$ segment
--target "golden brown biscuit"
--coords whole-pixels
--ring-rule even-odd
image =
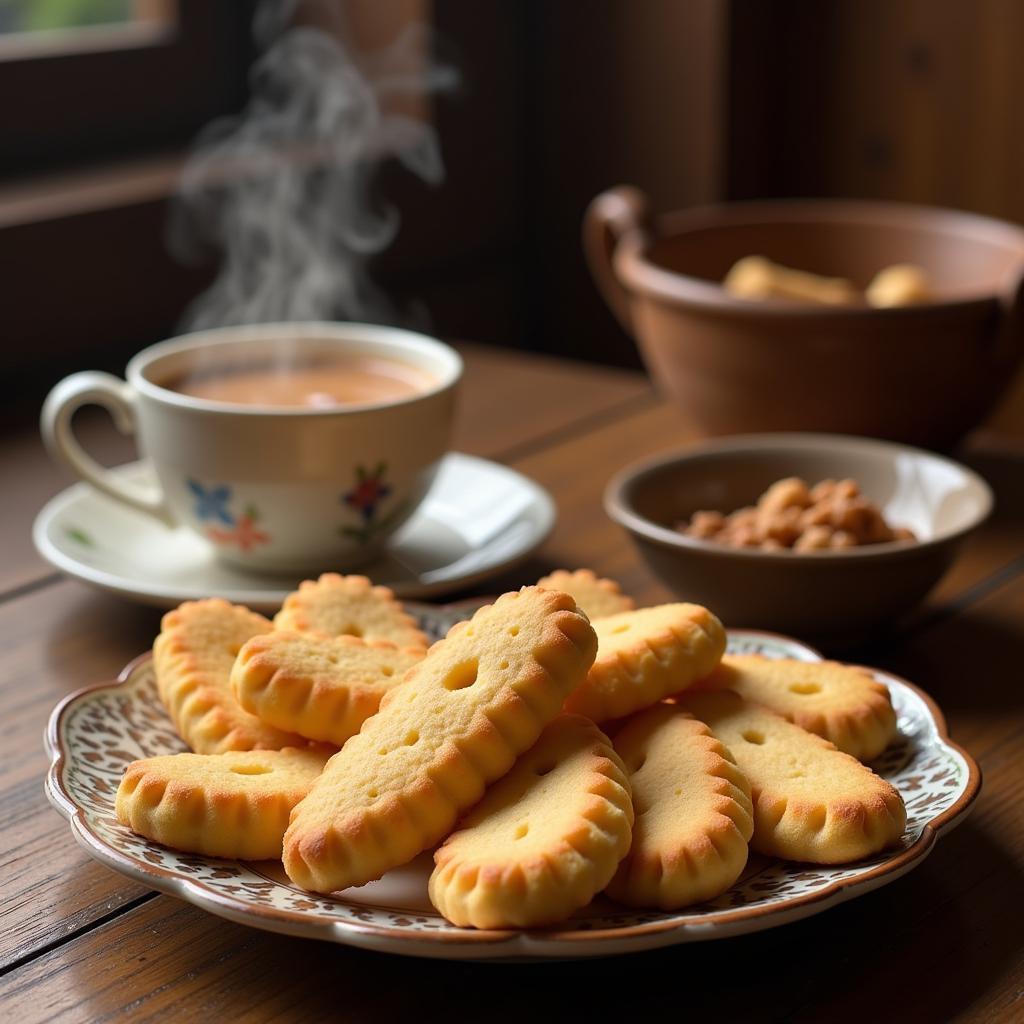
[[[629,847],[633,814],[628,783],[621,763],[609,740],[592,722],[580,716],[562,715],[547,726],[534,746],[486,794],[435,854],[436,866],[428,884],[432,904],[453,924],[478,928],[520,928],[540,926],[564,920],[606,886]]]
[[[635,610],[595,620],[593,624],[598,637],[598,653],[584,683],[569,696],[565,710],[587,716],[596,722],[622,717],[649,706],[709,675],[719,662],[726,645],[725,631],[719,620],[705,608],[691,604],[676,603]]]
[[[589,623],[567,594],[530,587],[505,595],[452,628],[381,702],[380,709],[329,763],[307,798],[296,807],[284,843],[284,864],[290,878],[305,888],[326,892],[361,885],[406,862],[450,833],[459,812],[479,800],[487,784],[508,772],[518,755],[534,744],[546,724],[556,716],[567,694],[579,684],[594,658],[597,640]]]
[[[759,255],[750,255],[740,259],[731,268],[723,281],[723,287],[727,292],[742,298],[755,300],[780,299],[828,305],[841,305],[858,302],[859,295],[853,284],[845,278],[827,277],[781,265]]]
[[[159,694],[182,738],[198,754],[215,754],[230,750],[275,749],[306,745],[302,737],[273,728],[239,706],[228,681],[236,655],[246,641],[271,629],[271,623],[261,615],[217,598],[183,603],[163,617],[161,631],[154,644],[154,667]]]
[[[352,636],[327,637],[313,634],[277,631],[250,639],[240,650],[231,673],[232,688],[240,706],[269,724],[314,740],[325,741],[340,747],[358,731],[364,721],[377,712],[382,696],[401,682],[407,670],[423,658],[427,650],[421,647],[400,648],[385,640],[366,640]]]
[[[274,628],[285,631],[314,632],[331,636],[350,635],[366,639],[385,639],[401,647],[429,645],[429,638],[418,627],[413,617],[406,613],[389,588],[373,585],[365,576],[324,573],[317,581],[308,580],[301,583],[298,590],[288,595],[274,620]]]
[[[758,852],[791,860],[830,864],[848,863],[873,854],[899,841],[906,822],[904,803],[896,789],[861,763],[822,738],[804,730],[766,708],[746,701],[732,691],[689,692],[676,699],[680,705],[709,726],[716,737],[728,747],[750,784],[754,810],[754,834],[750,845]]]
[[[887,687],[873,678],[866,669],[830,661],[807,662],[790,659],[771,659],[758,655],[727,655],[712,675],[700,684],[700,688],[733,690],[749,701],[762,704],[808,731],[824,737],[841,750],[863,761],[868,761],[880,755],[896,735],[896,717]]]
[[[748,844],[754,828],[749,784],[730,754],[704,724],[679,707],[661,703],[629,719],[615,737],[615,746],[629,773],[636,817],[632,846],[607,890],[608,896],[627,905],[672,910],[713,898],[728,889],[741,874],[747,862]]]
[[[610,579],[598,578],[594,571],[589,569],[579,569],[572,572],[560,568],[537,581],[536,585],[545,589],[557,590],[570,594],[576,602],[578,607],[592,620],[625,611],[632,610],[635,606],[633,599],[623,594],[618,583]]]
[[[890,266],[878,272],[869,284],[865,293],[869,305],[882,308],[917,304],[931,301],[934,297],[933,287],[927,272],[919,265],[903,263]]]
[[[232,751],[216,755],[184,753],[138,760],[128,765],[117,792],[115,805],[118,819],[134,832],[175,849],[208,856],[256,860],[281,857],[282,839],[291,810],[308,792],[330,753],[328,747],[240,752]]]

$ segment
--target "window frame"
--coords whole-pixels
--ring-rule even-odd
[[[177,0],[175,23],[164,31],[126,32],[115,27],[91,36],[90,45],[53,52],[25,45],[23,53],[14,48],[0,62],[0,152],[0,176],[7,177],[182,143],[211,118],[237,108],[244,98],[245,76],[251,57],[250,29],[252,0],[234,0],[230,5],[202,0]]]

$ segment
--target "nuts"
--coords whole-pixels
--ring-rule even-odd
[[[794,550],[801,551],[826,549],[830,547],[833,532],[828,526],[811,526],[798,539],[794,545]]]
[[[891,528],[879,509],[861,494],[859,484],[853,479],[826,479],[809,488],[802,478],[790,477],[774,482],[762,495],[756,506],[746,506],[727,515],[717,511],[702,510],[694,513],[689,522],[680,522],[677,529],[688,536],[736,547],[759,548],[766,551],[792,550],[797,551],[843,550],[867,544],[917,540],[912,531],[905,527]]]

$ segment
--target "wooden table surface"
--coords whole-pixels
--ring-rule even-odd
[[[610,960],[506,966],[406,959],[261,932],[227,922],[121,877],[88,858],[44,798],[43,728],[52,705],[77,687],[109,678],[153,641],[160,615],[61,578],[35,555],[28,535],[37,507],[68,481],[48,463],[33,430],[0,442],[0,646],[0,1004],[3,1019],[15,1021],[354,1019],[413,1020],[421,1016],[509,1021],[550,1008],[607,1020],[626,1012],[651,1019],[707,1011],[713,1021],[1024,1021],[1024,501],[1024,432],[1019,403],[1010,405],[959,453],[989,479],[997,493],[998,511],[908,627],[862,654],[925,687],[946,711],[952,734],[982,765],[985,786],[969,820],[940,842],[920,868],[889,886],[797,924],[747,937],[678,947]],[[588,565],[617,579],[643,603],[668,597],[643,567],[625,535],[604,517],[599,498],[607,476],[627,461],[686,442],[689,430],[678,412],[658,399],[641,375],[467,346],[468,377],[455,446],[517,467],[551,490],[559,504],[559,525],[537,558],[514,574],[477,589],[483,593],[527,583],[551,567]],[[113,463],[131,457],[131,446],[96,416],[84,423],[93,445]]]

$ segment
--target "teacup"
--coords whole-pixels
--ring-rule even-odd
[[[107,373],[88,371],[66,377],[50,393],[42,410],[41,430],[52,455],[101,492],[170,526],[185,526],[209,541],[219,560],[252,570],[288,572],[353,569],[372,558],[424,499],[449,441],[462,362],[456,351],[435,339],[400,329],[360,324],[311,322],[219,328],[168,340],[143,350],[128,363],[125,382]],[[348,358],[384,360],[408,368],[418,383],[404,395],[353,404],[298,406],[262,406],[197,397],[173,388],[194,374],[230,373],[250,366]],[[153,464],[159,486],[150,493],[129,484],[88,456],[75,438],[71,423],[74,410],[91,403],[106,407],[121,430],[136,433],[141,454]]]

